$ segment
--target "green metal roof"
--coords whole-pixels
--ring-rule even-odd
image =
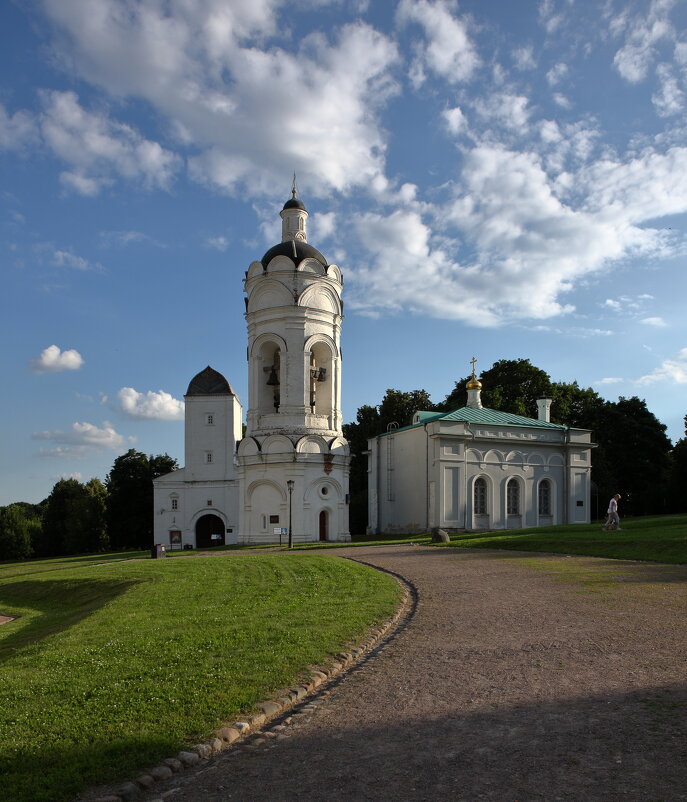
[[[527,427],[532,428],[560,430],[565,430],[569,428],[564,425],[548,422],[491,409],[483,408],[463,407],[448,413],[420,411],[416,413],[420,419],[417,423],[384,433],[381,435],[392,434],[396,431],[408,429],[434,421],[445,420],[487,425]]]

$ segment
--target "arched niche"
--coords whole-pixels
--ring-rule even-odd
[[[502,465],[504,462],[503,454],[502,456],[501,452],[491,449],[486,452],[484,458],[484,462],[490,464]]]
[[[296,445],[296,450],[298,453],[309,454],[325,454],[329,452],[329,449],[325,439],[318,435],[306,435],[300,439]]]
[[[348,443],[342,438],[337,437],[332,439],[329,443],[329,450],[331,454],[347,456],[350,454],[350,449]]]
[[[564,460],[561,454],[553,454],[548,458],[547,464],[552,467],[562,467],[564,464]]]
[[[330,477],[317,478],[306,487],[304,498],[305,503],[312,503],[318,500],[328,503],[333,504],[343,500],[343,489],[338,481]]]
[[[529,465],[534,466],[544,466],[544,460],[543,456],[539,453],[531,453],[528,457],[527,461]]]
[[[275,434],[267,437],[262,443],[262,454],[293,454],[294,448],[292,441],[287,436]]]
[[[286,271],[292,272],[294,269],[294,263],[292,259],[284,255],[276,255],[268,264],[266,270],[267,273],[283,272]]]
[[[254,437],[247,437],[240,441],[237,451],[238,456],[255,456],[260,453],[260,444]]]
[[[307,272],[319,275],[325,275],[325,268],[317,259],[311,258],[306,258],[299,263],[297,268],[299,272]]]
[[[249,313],[257,310],[271,308],[293,305],[294,301],[291,291],[284,285],[280,282],[272,279],[266,279],[261,282],[252,290],[248,299],[247,310]]]
[[[334,280],[341,284],[343,283],[342,274],[340,268],[336,265],[332,264],[327,267],[326,272],[329,277]]]
[[[250,264],[245,277],[249,280],[258,276],[262,276],[264,273],[264,269],[262,263],[259,261],[255,261]]]
[[[322,310],[341,315],[341,306],[340,299],[331,287],[319,283],[317,284],[312,284],[303,291],[298,299],[298,306]]]
[[[309,366],[309,381],[310,381],[308,402],[313,413],[318,415],[327,416],[332,414],[334,407],[336,357],[338,356],[338,350],[330,337],[320,334],[309,338],[306,342],[305,351],[310,353]]]
[[[253,369],[257,385],[258,415],[271,414],[279,411],[281,400],[281,386],[286,384],[285,368],[286,364],[285,342],[278,335],[266,334],[256,339],[251,350],[251,365]]]

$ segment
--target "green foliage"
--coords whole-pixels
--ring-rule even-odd
[[[687,516],[640,517],[629,521],[621,519],[621,531],[601,532],[599,524],[558,526],[512,530],[502,533],[472,533],[451,536],[451,545],[469,548],[482,548],[584,555],[620,559],[645,560],[668,563],[687,563]]]
[[[0,560],[25,560],[33,554],[32,539],[41,525],[40,518],[29,516],[20,504],[15,504],[0,508]]]
[[[0,567],[0,610],[20,617],[0,629],[0,659],[4,678],[0,686],[0,771],[3,777],[2,797],[15,802],[59,802],[76,797],[86,786],[129,778],[189,744],[196,743],[224,721],[232,721],[283,688],[292,687],[305,669],[359,640],[367,628],[390,615],[398,601],[401,589],[392,578],[355,563],[318,554],[238,555],[112,562],[90,558]]]
[[[671,452],[670,459],[670,469],[669,492],[668,496],[669,500],[669,509],[673,512],[687,512],[687,414],[684,418],[685,430],[685,437],[677,441]]]
[[[143,549],[151,548],[153,541],[153,479],[175,470],[178,466],[177,461],[167,455],[148,456],[131,448],[127,453],[116,459],[106,481],[108,495],[107,508],[108,529],[111,546],[120,549],[138,548]]]

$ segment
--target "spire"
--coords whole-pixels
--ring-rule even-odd
[[[471,408],[482,408],[481,395],[482,384],[477,377],[475,367],[477,359],[474,356],[471,361],[472,367],[472,374],[466,385],[468,396],[467,406]]]

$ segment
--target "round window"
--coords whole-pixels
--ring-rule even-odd
[[[322,486],[320,491],[323,496],[325,496],[328,494],[329,488],[326,486]]]

